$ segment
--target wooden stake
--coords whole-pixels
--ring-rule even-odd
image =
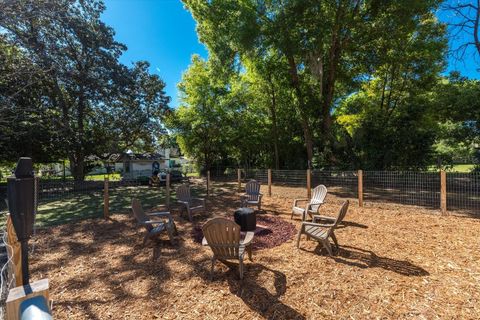
[[[241,192],[241,169],[237,169],[237,173],[238,185],[238,192]]]
[[[170,203],[170,173],[167,173],[166,178],[166,206],[169,207]]]
[[[440,174],[441,187],[440,194],[440,204],[442,216],[447,214],[447,194],[446,177],[446,173],[443,169],[442,171],[441,169]]]
[[[310,199],[311,199],[311,170],[309,169],[307,169],[307,198]]]
[[[359,207],[363,207],[363,170],[358,170],[358,201]]]
[[[104,219],[108,219],[109,215],[109,178],[107,177],[105,177],[104,182]]]
[[[8,256],[11,260],[11,266],[8,271],[14,274],[15,278],[15,284],[17,287],[23,285],[22,261],[21,256],[21,245],[17,238],[11,217],[9,212],[7,215],[6,227],[7,235],[7,240],[8,246],[6,246],[7,250]]]
[[[272,174],[271,169],[268,169],[268,194],[271,198],[272,190],[271,192],[272,184]]]
[[[207,197],[211,196],[210,195],[210,172],[208,169],[207,174]]]

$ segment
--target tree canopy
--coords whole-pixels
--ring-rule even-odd
[[[204,164],[257,166],[281,168],[300,168],[310,166],[318,168],[415,169],[424,168],[446,158],[444,145],[461,143],[443,139],[452,127],[447,123],[454,121],[457,128],[468,128],[479,116],[473,112],[464,113],[463,109],[473,108],[472,101],[466,106],[456,103],[454,113],[437,110],[449,99],[455,100],[471,87],[478,94],[475,81],[464,79],[456,81],[441,75],[446,65],[447,41],[446,26],[438,21],[435,15],[441,1],[364,1],[360,0],[328,1],[262,0],[218,1],[183,0],[197,22],[197,31],[201,40],[209,49],[209,60],[201,62],[208,67],[208,75],[204,74],[206,81],[215,81],[219,87],[211,88],[183,80],[181,86],[185,104],[178,110],[177,115],[185,115],[200,107],[193,96],[216,98],[210,101],[214,116],[211,122],[216,132],[221,132],[221,138],[217,137],[208,161],[193,153]],[[171,126],[186,149],[193,147],[187,140],[197,137],[196,145],[202,145],[203,138],[183,126]],[[196,58],[186,73],[190,79],[200,77]],[[463,142],[472,154],[475,138]],[[236,115],[234,125],[224,117],[233,111]],[[456,112],[466,116],[461,119],[451,119]],[[221,101],[231,101],[234,95],[235,106]],[[470,136],[475,136],[475,132],[470,130]]]
[[[129,68],[118,61],[126,46],[114,40],[114,31],[100,20],[100,16],[105,8],[103,2],[94,0],[84,1],[61,0],[19,1],[0,0],[0,37],[0,58],[3,63],[0,84],[0,99],[4,111],[0,120],[3,135],[0,140],[0,156],[6,160],[19,155],[30,155],[37,161],[53,160],[62,157],[69,158],[72,172],[76,179],[83,179],[86,171],[85,159],[90,155],[102,156],[109,153],[122,151],[140,140],[148,148],[163,129],[161,120],[168,107],[169,98],[163,90],[166,84],[157,76],[149,74],[147,62],[139,62]],[[28,142],[26,147],[19,141]]]

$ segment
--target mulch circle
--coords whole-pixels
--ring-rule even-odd
[[[257,215],[257,229],[253,232],[255,232],[253,243],[253,249],[256,250],[266,249],[276,247],[289,240],[297,233],[296,229],[294,225],[278,217],[267,215]],[[195,225],[191,232],[194,242],[201,243],[203,238],[202,225]]]

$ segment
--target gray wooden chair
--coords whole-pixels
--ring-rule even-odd
[[[177,231],[174,221],[169,212],[159,212],[145,213],[139,200],[134,198],[132,201],[132,210],[133,214],[137,221],[138,225],[142,226],[146,229],[146,233],[143,242],[144,246],[148,240],[154,240],[160,236],[163,232],[167,233],[171,243],[174,244],[174,235]]]
[[[243,263],[245,251],[247,252],[250,260],[252,260],[252,241],[254,236],[254,232],[247,232],[243,241],[240,240],[240,226],[231,220],[223,218],[215,218],[208,221],[202,228],[204,236],[202,243],[204,245],[208,245],[214,253],[211,262],[211,278],[213,278],[214,266],[216,260],[230,260],[232,259],[239,260],[239,267],[240,279],[243,279],[244,267]]]
[[[245,190],[245,194],[244,194],[240,196],[241,204],[242,207],[246,207],[249,205],[256,205],[260,211],[261,207],[261,202],[263,194],[260,193],[260,183],[255,180],[250,180],[250,181],[246,183]]]
[[[306,198],[295,199],[292,208],[291,219],[293,219],[294,214],[301,215],[304,222],[307,214],[311,217],[319,211],[320,207],[324,204],[327,193],[327,188],[323,185],[319,185],[313,189],[312,196],[310,200]],[[306,203],[304,207],[300,206],[300,203]]]
[[[176,190],[176,194],[177,202],[187,211],[189,221],[193,221],[193,213],[198,212],[204,212],[206,209],[205,199],[201,198],[193,198],[191,195],[190,188],[188,184],[181,184]]]
[[[345,216],[347,212],[349,204],[347,199],[343,204],[336,218],[326,223],[307,222],[303,222],[297,236],[297,248],[299,248],[302,233],[306,235],[308,239],[312,238],[320,242],[327,251],[330,256],[333,254],[332,247],[329,240],[331,238],[333,241],[335,246],[335,250],[338,250],[339,247],[337,239],[334,232],[339,223],[341,223]]]

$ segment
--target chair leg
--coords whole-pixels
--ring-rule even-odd
[[[338,242],[336,237],[334,233],[333,232],[332,230],[331,237],[335,245],[335,249],[338,250],[339,248]]]
[[[239,270],[240,278],[242,281],[243,277],[244,269],[243,260],[241,257],[239,260]]]
[[[212,281],[213,279],[214,267],[216,260],[215,256],[213,257],[212,257],[211,261],[211,265],[210,280]]]
[[[150,237],[151,236],[147,233],[144,238],[143,241],[143,242],[144,247],[146,243]]]
[[[167,226],[167,231],[169,239],[171,244],[174,245],[175,243],[175,241],[172,228],[171,226]]]
[[[296,246],[298,248],[299,248],[300,240],[301,240],[302,230],[299,230],[297,237]]]
[[[322,241],[323,246],[325,247],[327,251],[330,256],[333,256],[333,254],[330,242],[328,241],[328,237],[327,239]]]
[[[292,210],[291,217],[291,221],[293,218],[294,214],[294,210]]]
[[[188,218],[191,223],[193,221],[191,212],[190,208],[187,208]]]
[[[172,223],[173,229],[173,233],[174,235],[178,235],[178,231],[175,223],[174,222]]]
[[[253,262],[252,255],[252,246],[250,245],[246,248],[248,256],[251,262],[252,260]]]

